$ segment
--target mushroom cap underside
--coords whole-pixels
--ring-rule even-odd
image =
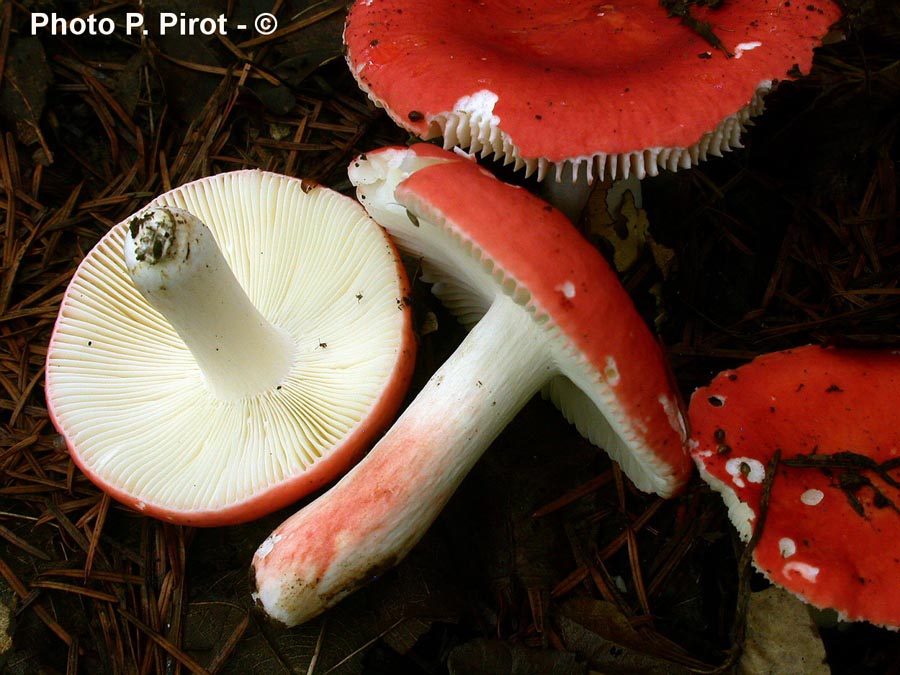
[[[679,491],[691,473],[691,464],[684,446],[684,425],[660,347],[606,261],[558,210],[521,188],[504,183],[469,159],[425,143],[406,148],[386,148],[368,153],[351,168],[351,180],[358,184],[360,200],[407,254],[421,260],[425,280],[433,283],[433,292],[466,324],[473,325],[498,293],[509,296],[542,327],[560,374],[543,390],[587,438],[608,451],[640,489],[666,495]],[[392,192],[368,188],[365,172],[400,171],[403,178]]]
[[[81,262],[65,294],[49,346],[46,369],[46,393],[51,417],[81,469],[106,492],[139,511],[168,520],[197,525],[215,525],[250,520],[292,502],[344,472],[389,423],[401,402],[414,365],[414,345],[406,303],[407,281],[394,246],[356,202],[330,190],[264,171],[237,171],[204,178],[164,194],[149,204],[174,206],[190,211],[209,226],[241,286],[264,317],[291,336],[294,354],[293,366],[280,385],[260,394],[233,401],[216,400],[180,336],[137,291],[124,269],[123,242],[128,220],[111,229]]]

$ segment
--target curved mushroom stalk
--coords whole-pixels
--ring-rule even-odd
[[[385,149],[358,159],[349,171],[361,201],[407,253],[420,259],[433,291],[472,331],[370,453],[332,489],[281,525],[259,548],[254,558],[256,600],[269,615],[290,626],[307,620],[401,559],[425,532],[470,468],[530,397],[542,389],[585,436],[608,451],[641,489],[668,495],[678,490],[690,474],[690,463],[684,447],[684,428],[658,346],[605,262],[559,212],[526,191],[502,183],[475,164],[432,146],[415,146],[409,149]]]
[[[254,561],[257,588],[254,597],[271,617],[291,626],[313,617],[400,560],[418,542],[483,452],[529,399],[556,372],[540,330],[508,297],[500,296],[451,357],[442,365],[374,449],[323,497],[304,508],[277,528],[258,549]],[[511,363],[509,368],[497,367],[497,363]]]
[[[139,292],[172,325],[194,357],[214,395],[223,400],[234,400],[264,392],[278,385],[292,369],[294,344],[288,333],[272,325],[255,307],[239,284],[208,227],[190,212],[174,207],[159,206],[148,209],[131,219],[125,238],[124,251],[126,269]]]

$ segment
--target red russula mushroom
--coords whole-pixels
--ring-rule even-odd
[[[752,554],[755,565],[767,578],[820,608],[834,608],[844,618],[900,628],[900,432],[897,403],[900,392],[900,352],[844,349],[809,346],[761,356],[742,367],[719,374],[709,386],[698,389],[691,399],[689,414],[692,431],[692,454],[705,480],[723,495],[732,521],[745,541],[751,539],[759,519],[764,487],[769,486],[768,507]],[[767,475],[767,468],[778,449],[781,456],[774,476]]]
[[[63,299],[47,355],[45,386],[50,417],[67,442],[73,460],[92,481],[115,498],[145,514],[178,523],[209,526],[247,521],[286,505],[341,475],[390,423],[405,394],[415,360],[410,314],[403,299],[409,286],[393,244],[355,201],[328,189],[274,173],[239,170],[198,180],[166,193],[109,232],[82,260]]]
[[[763,97],[777,81],[808,72],[814,50],[841,12],[833,0],[728,0],[714,8],[690,3],[690,13],[697,22],[708,23],[725,48],[717,50],[677,18],[669,17],[658,0],[624,0],[600,4],[591,0],[548,0],[513,3],[388,0],[361,0],[351,6],[344,33],[348,66],[364,91],[402,127],[425,139],[443,135],[445,147],[458,146],[496,157],[543,178],[554,166],[557,180],[565,173],[574,179],[655,175],[659,169],[688,168],[702,159],[740,145],[740,134],[749,118],[763,110]]]
[[[356,159],[349,172],[361,202],[407,254],[416,257],[432,290],[472,330],[368,455],[333,488],[282,524],[260,547],[254,558],[256,600],[268,614],[289,626],[307,620],[403,557],[425,532],[471,467],[531,396],[542,390],[587,439],[606,449],[640,489],[668,496],[681,489],[691,472],[683,422],[659,346],[604,259],[559,212],[525,190],[501,182],[473,162],[433,146],[419,145],[409,148],[386,148]]]

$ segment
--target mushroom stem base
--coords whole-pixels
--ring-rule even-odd
[[[525,403],[557,372],[549,352],[543,330],[523,308],[505,296],[499,296],[448,361],[435,373],[401,417],[365,459],[328,492],[286,521],[261,545],[254,558],[256,586],[255,598],[269,615],[289,626],[308,620],[399,561],[417,543],[480,456]]]

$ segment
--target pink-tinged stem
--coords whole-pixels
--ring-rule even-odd
[[[523,308],[501,294],[447,362],[433,376],[387,434],[358,465],[324,495],[312,502],[277,528],[258,549],[253,560],[256,584],[254,598],[270,616],[290,626],[310,619],[396,563],[418,542],[470,469],[522,406],[557,372],[543,331]]]

